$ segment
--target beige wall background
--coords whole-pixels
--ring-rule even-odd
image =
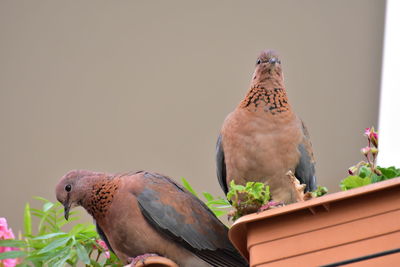
[[[214,150],[217,136],[224,118],[238,103],[246,92],[258,53],[265,48],[275,49],[281,53],[290,102],[308,125],[316,155],[319,184],[328,186],[331,192],[339,190],[338,182],[346,176],[347,168],[362,159],[359,149],[366,144],[362,134],[364,128],[377,123],[385,1],[372,0],[321,1],[317,0],[287,1],[21,1],[1,0],[0,5],[0,193],[0,216],[6,217],[14,230],[22,229],[23,205],[37,195],[55,200],[54,188],[61,176],[71,169],[85,169],[110,172],[144,169],[157,171],[178,179],[186,177],[197,190],[222,195],[215,175]]]

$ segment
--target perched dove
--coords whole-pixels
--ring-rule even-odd
[[[269,185],[272,199],[286,204],[295,202],[298,194],[293,186],[293,182],[287,176],[288,171],[293,172],[299,181],[306,186],[305,191],[316,190],[315,163],[307,129],[302,121],[294,112],[289,104],[285,88],[280,59],[274,51],[263,51],[257,59],[254,73],[250,84],[250,88],[245,97],[232,113],[228,115],[223,124],[217,143],[216,151],[217,171],[218,180],[226,195],[230,181],[234,180],[236,184],[244,184],[250,181],[263,182]]]
[[[64,176],[56,187],[57,200],[63,204],[65,211],[65,218],[68,219],[69,210],[76,206],[82,206],[95,220],[98,232],[111,250],[124,262],[128,263],[135,257],[155,254],[169,258],[182,267],[189,266],[199,267],[204,266],[248,266],[246,262],[233,247],[227,236],[227,227],[217,219],[204,203],[180,185],[169,178],[159,174],[141,171],[114,175],[80,170],[82,171],[71,171]]]

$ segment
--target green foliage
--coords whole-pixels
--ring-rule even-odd
[[[24,240],[0,240],[0,246],[17,247],[21,249],[4,253],[0,253],[0,258],[22,258],[22,263],[18,266],[63,266],[67,264],[71,266],[76,266],[78,262],[82,262],[87,266],[94,266],[98,267],[107,266],[123,266],[114,254],[110,252],[110,258],[105,257],[106,250],[95,241],[100,239],[93,224],[76,224],[71,230],[67,232],[63,230],[67,223],[77,220],[76,212],[70,212],[70,217],[68,222],[64,218],[63,207],[59,202],[54,203],[41,197],[34,197],[43,203],[42,209],[30,208],[30,204],[26,204],[24,212]],[[36,217],[39,221],[37,228],[37,234],[33,234],[32,227],[32,216]]]
[[[357,175],[351,175],[347,177],[340,182],[340,186],[342,190],[347,190],[378,182],[390,179],[397,177],[400,177],[400,169],[396,168],[393,166],[386,168],[381,167],[377,165],[376,169],[379,170],[378,174],[372,171],[368,164],[359,167]]]
[[[379,175],[379,179],[381,179],[381,181],[390,179],[398,177],[400,177],[400,169],[393,166],[385,168],[378,166],[378,170],[383,174],[380,176]]]
[[[342,190],[347,190],[359,187],[366,185],[371,184],[371,177],[365,177],[363,178],[359,176],[348,176],[348,177],[341,181],[340,186]]]
[[[376,165],[377,156],[379,152],[378,145],[378,132],[373,128],[375,127],[365,128],[364,136],[366,136],[368,141],[368,146],[361,149],[361,153],[365,156],[366,162],[362,161],[355,165],[350,167],[348,171],[350,175],[341,181],[340,186],[342,190],[347,190],[370,184],[390,179],[397,177],[400,177],[400,169],[393,166],[385,168]]]
[[[205,199],[205,203],[212,212],[218,217],[222,216],[226,214],[227,214],[227,209],[231,208],[232,207],[230,203],[225,198],[219,197],[215,197],[209,193],[205,192],[203,192],[203,196]],[[185,178],[181,178],[183,186],[190,192],[194,195],[199,198],[199,194],[193,189],[189,183]]]
[[[324,195],[328,193],[328,191],[327,187],[322,186],[318,186],[316,190],[311,192],[313,197],[319,197]]]
[[[230,189],[227,195],[227,199],[231,201],[234,207],[238,205],[239,199],[239,195],[243,195],[243,199],[240,201],[242,205],[243,204],[257,203],[262,205],[268,202],[270,198],[269,186],[265,186],[264,183],[258,182],[247,182],[245,186],[241,185],[236,185],[233,179],[230,184]]]
[[[235,220],[243,215],[251,213],[256,212],[264,205],[270,200],[270,193],[269,186],[267,186],[263,183],[259,182],[247,182],[245,186],[241,185],[236,185],[233,179],[230,183],[230,189],[227,195],[227,199],[231,202],[236,211],[232,214],[232,219]]]
[[[183,186],[190,192],[197,197],[199,197],[196,191],[194,190],[186,179],[182,177],[181,179],[182,181]]]

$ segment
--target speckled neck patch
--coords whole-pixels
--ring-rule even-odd
[[[92,190],[89,197],[84,206],[89,213],[96,219],[104,217],[110,206],[113,200],[115,194],[118,189],[119,185],[119,178],[105,178],[100,180],[92,186]]]
[[[253,108],[256,110],[259,108],[263,108],[264,112],[269,112],[274,115],[275,114],[284,112],[289,111],[290,107],[288,103],[287,96],[284,88],[279,88],[267,89],[261,86],[257,86],[252,88],[243,101],[241,102],[240,107],[245,108]]]

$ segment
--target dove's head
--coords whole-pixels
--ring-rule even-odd
[[[64,215],[66,220],[68,220],[69,214],[70,209],[77,206],[82,205],[82,202],[85,197],[87,190],[90,186],[92,176],[98,174],[93,172],[82,170],[73,170],[64,175],[56,187],[56,197],[59,202],[64,206]]]
[[[280,58],[276,52],[272,50],[266,50],[262,51],[256,61],[255,69],[252,80],[252,87],[259,86],[264,83],[268,84],[269,83],[273,83],[276,87],[278,83],[283,86],[283,77]]]

